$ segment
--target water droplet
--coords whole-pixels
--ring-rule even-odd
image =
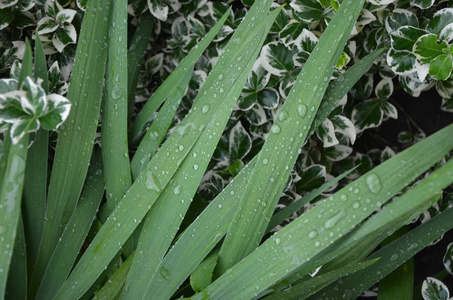
[[[182,145],[181,144],[178,148],[180,151],[184,150],[184,146]]]
[[[120,95],[119,94],[120,90],[119,86],[115,86],[112,91],[111,94],[112,98],[116,100],[119,99]]]
[[[236,60],[239,62],[243,60],[243,57],[242,56],[238,56]]]
[[[280,133],[281,131],[281,129],[278,125],[274,124],[271,128],[271,132],[275,133],[276,134]]]
[[[315,230],[313,230],[309,232],[308,237],[312,239],[316,237],[317,235],[317,231]]]
[[[199,169],[199,165],[198,164],[194,164],[193,167],[194,170],[198,170]]]
[[[207,113],[208,112],[210,108],[209,105],[204,105],[202,108],[202,113]]]
[[[344,194],[343,193],[340,197],[340,198],[342,201],[346,201],[348,199],[346,195]]]
[[[224,89],[222,88],[220,88],[219,90],[219,94],[220,92],[221,94],[224,93]]]
[[[274,239],[274,243],[277,245],[279,245],[281,243],[281,239],[277,237],[277,238]]]
[[[375,194],[379,193],[382,188],[381,182],[380,181],[377,175],[373,173],[370,173],[366,178],[366,184],[371,193]]]
[[[147,173],[145,185],[148,190],[152,190],[158,192],[160,192],[160,189],[158,185],[158,182],[154,174],[150,171],[147,172]]]
[[[283,121],[288,117],[288,113],[285,111],[280,111],[278,115],[278,119],[279,121]]]
[[[300,117],[304,117],[305,116],[307,111],[307,107],[303,104],[299,104],[297,110]]]
[[[268,164],[269,160],[266,158],[264,158],[262,162],[263,162],[264,165]]]
[[[319,247],[320,246],[320,242],[318,241],[315,242],[315,247]]]
[[[217,205],[220,210],[222,208],[222,204],[219,204]]]
[[[399,255],[395,253],[395,254],[392,255],[390,259],[392,261],[394,261],[398,259]]]
[[[183,186],[180,185],[176,186],[173,190],[173,192],[175,195],[179,195],[181,193],[182,187]]]
[[[310,109],[311,113],[312,112],[317,108],[314,106],[312,106]]]
[[[218,80],[223,80],[224,76],[225,75],[221,74],[218,76]]]
[[[354,202],[352,206],[354,209],[358,209],[360,206],[360,204],[358,202]]]
[[[342,210],[334,215],[324,223],[324,227],[327,229],[331,229],[331,228],[335,227],[335,226],[345,215],[345,211],[343,208]]]

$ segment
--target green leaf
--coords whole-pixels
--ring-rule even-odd
[[[441,41],[439,45],[438,40],[438,36],[434,34],[429,33],[420,37],[416,42],[413,47],[413,52],[418,59],[425,63],[429,63],[438,56],[444,54],[443,49],[448,49],[448,45],[445,41]]]
[[[439,55],[434,59],[430,62],[429,69],[429,73],[434,79],[441,80],[447,80],[450,75],[452,71],[453,65],[453,58],[449,55]]]
[[[49,265],[44,274],[36,297],[38,299],[52,299],[61,287],[70,272],[94,220],[104,193],[104,185],[102,165],[102,159],[99,150],[93,160],[88,173],[88,181],[82,194],[81,199],[60,238],[54,250],[50,259]]]
[[[399,51],[406,51],[411,52],[415,43],[419,38],[427,33],[425,30],[414,27],[409,25],[405,25],[394,31],[390,35],[393,49]]]
[[[383,100],[383,101],[389,99],[393,92],[394,86],[393,88],[393,83],[391,79],[383,79],[376,85],[375,89],[375,93],[378,99]]]
[[[325,119],[318,128],[317,131],[317,136],[322,140],[324,148],[325,147],[330,147],[338,144],[339,142],[335,135],[335,129],[333,124],[331,120],[327,119]]]
[[[404,9],[396,8],[398,9],[393,9],[392,14],[389,15],[385,20],[385,27],[388,33],[392,33],[394,31],[398,30],[400,27],[408,25],[414,27],[419,27],[419,22],[417,16],[412,12],[408,10]]]
[[[391,48],[387,54],[387,62],[394,72],[400,75],[409,74],[415,72],[415,65],[416,59],[415,55],[410,52],[404,51],[397,51]]]
[[[444,283],[437,279],[430,277],[427,278],[427,279],[423,281],[422,288],[422,295],[424,300],[448,300],[450,297],[449,291],[447,287]]]
[[[411,0],[410,2],[411,6],[415,6],[420,8],[421,9],[427,9],[431,7],[434,3],[436,1],[432,0]]]
[[[96,131],[100,107],[107,52],[107,42],[108,30],[110,14],[110,1],[94,0],[88,2],[89,8],[85,14],[80,36],[80,42],[77,47],[74,66],[71,76],[71,83],[67,97],[74,106],[65,124],[60,129],[50,181],[45,224],[35,272],[31,284],[31,298],[36,292],[42,275],[43,275],[58,239],[66,224],[69,220],[78,200],[86,177]],[[49,0],[46,4],[47,9],[56,9],[48,6]],[[90,80],[86,80],[86,74],[90,74]],[[50,1],[56,6],[56,2]]]
[[[293,57],[294,54],[292,50],[280,42],[271,42],[263,47],[260,56],[260,61],[264,69],[270,73],[277,76],[282,76],[286,75],[294,68]]]
[[[270,88],[265,88],[257,93],[257,99],[258,103],[262,105],[264,109],[274,109],[278,107],[280,96],[278,92],[274,89]]]
[[[324,10],[322,6],[319,1],[315,0],[295,0],[290,2],[290,5],[294,12],[297,17],[304,21],[309,22],[315,22],[321,20]]]
[[[64,97],[56,94],[47,95],[47,108],[45,114],[39,118],[39,122],[40,121],[43,128],[47,130],[56,130],[67,118],[69,114],[71,106],[71,102],[67,101],[69,100]]]
[[[383,112],[381,108],[381,104],[379,100],[365,100],[356,105],[353,110],[351,119],[355,125],[357,132],[361,132],[368,128],[376,127],[380,125],[383,119]]]
[[[15,12],[9,9],[0,9],[0,30],[2,30],[7,27],[8,27],[9,24],[14,21],[15,17]]]
[[[453,22],[453,8],[445,8],[437,11],[431,19],[427,27],[427,30],[437,35],[440,35],[443,29]]]
[[[23,116],[19,118],[12,124],[11,129],[11,137],[13,144],[17,144],[26,134],[37,131],[39,128],[39,122],[36,118],[29,116]]]
[[[303,172],[299,174],[300,180],[297,182],[295,184],[297,191],[300,194],[306,193],[318,188],[325,183],[326,173],[325,167],[321,165],[313,165],[301,171]]]
[[[231,161],[240,160],[246,156],[250,152],[252,144],[252,140],[250,136],[242,125],[239,121],[231,130],[229,136],[229,152],[231,156]]]
[[[334,161],[340,161],[344,159],[349,156],[352,152],[352,148],[344,145],[339,144],[341,145],[335,145],[335,146],[324,149],[323,153],[329,160]]]
[[[216,265],[220,249],[219,247],[213,250],[202,263],[200,263],[196,270],[191,274],[190,279],[190,284],[192,288],[195,292],[199,292],[211,284],[213,276],[214,269]]]

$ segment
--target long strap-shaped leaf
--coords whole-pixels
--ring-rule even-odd
[[[197,144],[192,148],[191,153],[183,162],[178,172],[160,196],[158,201],[151,210],[146,218],[133,264],[125,288],[124,298],[133,299],[141,298],[166,299],[163,295],[156,295],[152,289],[147,289],[147,285],[156,274],[157,268],[161,260],[167,251],[176,233],[195,193],[217,144],[235,104],[237,98],[259,52],[270,27],[280,10],[278,8],[265,18],[266,5],[270,6],[269,2],[258,1],[253,7],[238,29],[232,39],[242,39],[251,33],[245,29],[254,19],[260,19],[260,30],[258,36],[258,42],[240,51],[233,51],[235,44],[231,43],[225,48],[225,54],[218,63],[240,60],[244,62],[240,68],[244,71],[234,84],[234,88],[227,92],[227,98],[217,110],[213,112],[212,118],[206,127],[210,130],[205,130],[200,137]],[[219,78],[217,66],[210,75]],[[223,65],[221,72],[233,72]],[[237,69],[236,65],[229,68]]]
[[[284,104],[279,112],[269,135],[258,156],[256,164],[228,232],[220,252],[216,273],[217,277],[250,253],[257,247],[263,236],[268,223],[289,176],[299,152],[307,136],[331,76],[335,63],[340,55],[364,3],[364,0],[348,0],[343,2],[309,58]]]
[[[213,299],[223,299],[224,297],[251,298],[305,264],[307,273],[318,266],[310,264],[318,254],[348,232],[404,187],[421,174],[453,148],[453,140],[449,138],[453,133],[453,124],[442,130],[385,162],[336,193],[321,204],[312,209],[275,234],[247,257],[236,265],[193,299],[202,299],[206,297]]]
[[[96,215],[97,210],[104,194],[104,177],[102,169],[102,160],[101,153],[97,152],[93,160],[87,177],[88,179],[80,201],[66,227],[62,234],[49,262],[49,264],[44,274],[35,299],[52,299],[63,284],[76,260],[80,250]]]
[[[222,118],[228,118],[242,89],[247,74],[252,65],[251,60],[255,53],[247,53],[247,57],[242,57],[233,62],[228,58],[231,54],[234,58],[247,47],[254,49],[261,41],[264,34],[262,30],[266,20],[260,20],[260,22],[250,22],[245,30],[250,34],[240,39],[232,39],[234,46],[220,58],[207,80],[187,117],[183,120],[155,155],[110,216],[80,260],[73,272],[57,295],[56,299],[64,299],[76,297],[86,291],[116,254],[144,217],[148,211],[168,184],[203,132],[213,132],[213,139],[209,144],[214,147],[220,136],[214,137],[213,127],[206,126],[215,117],[222,115],[218,122],[222,124]],[[193,170],[203,172],[204,170],[194,165]],[[231,106],[230,110],[223,110],[226,105]],[[270,1],[266,0],[266,4],[270,5]],[[249,69],[244,67],[244,62]]]
[[[31,277],[39,248],[44,222],[47,189],[48,171],[48,131],[41,129],[37,132],[35,142],[30,146],[27,157],[23,201],[23,214],[24,228],[26,239],[28,273]],[[34,76],[35,80],[42,78],[42,86],[46,93],[48,93],[48,84],[47,63],[43,47],[38,34],[36,32],[35,39]]]
[[[12,143],[9,130],[6,130],[3,148],[3,154],[1,158],[0,165],[2,168],[0,171],[0,250],[0,299],[3,299],[5,290],[6,282],[12,256],[20,213],[22,194],[25,172],[29,135],[27,134],[16,144]],[[18,88],[27,76],[32,76],[32,57],[30,44],[27,39],[25,52],[18,84]]]
[[[345,295],[344,299],[354,299],[406,261],[445,233],[453,228],[453,207],[447,210],[398,239],[390,244],[379,250],[368,258],[370,260],[376,258],[380,258],[379,263],[374,265],[367,269],[350,275],[342,279],[342,284],[336,282],[309,299],[337,299],[339,294]]]
[[[106,75],[105,90],[102,115],[102,129],[101,133],[102,153],[104,164],[104,172],[107,200],[107,204],[111,212],[116,204],[121,200],[125,193],[130,187],[132,183],[128,151],[127,116],[128,107],[127,96],[127,86],[128,82],[127,77],[127,0],[116,0],[113,3],[109,40],[108,59]]]
[[[88,1],[86,13],[85,13],[78,45],[67,98],[72,102],[72,108],[67,120],[60,128],[58,140],[49,188],[45,223],[32,285],[32,290],[36,291],[42,275],[53,252],[54,248],[78,201],[87,172],[93,146],[100,108],[107,53],[107,42],[110,14],[111,1],[99,0]]]
[[[453,164],[450,163],[449,169],[444,167],[433,174],[421,184],[416,187],[387,205],[378,213],[374,215],[363,224],[347,235],[338,240],[317,257],[310,262],[314,265],[310,267],[306,265],[297,270],[302,275],[315,265],[321,265],[337,256],[334,260],[323,266],[320,273],[329,272],[337,269],[348,263],[358,262],[364,258],[384,240],[392,230],[400,227],[411,220],[436,202],[437,198],[431,196],[452,182],[453,178],[446,176],[452,169]],[[285,278],[286,283],[285,287],[295,281],[295,278]],[[442,180],[436,180],[438,176],[443,176]]]
[[[160,276],[154,278],[150,285],[150,289],[159,295],[165,295],[169,298],[178,287],[191,273],[203,259],[215,246],[225,234],[237,208],[241,195],[241,191],[244,189],[251,172],[256,162],[256,156],[250,163],[246,165],[227,187],[217,196],[189,228],[180,237],[177,244],[171,249],[169,253],[159,265],[159,271]],[[346,88],[343,94],[333,91],[329,91],[328,94],[335,95],[334,99],[341,99],[345,94],[372,64],[375,59],[374,55],[370,54],[360,63],[358,68],[352,68],[345,73],[344,87]],[[334,109],[335,105],[330,108],[326,106],[316,112],[327,116],[331,111],[325,112],[326,109]],[[338,90],[338,86],[333,85],[332,89]],[[197,232],[196,237],[192,236],[193,232]]]
[[[184,76],[179,85],[174,87],[174,90],[160,110],[157,116],[143,137],[131,163],[131,167],[134,181],[138,176],[145,165],[146,166],[150,159],[157,150],[167,133],[178,107],[183,97],[192,76],[193,70],[193,64]]]
[[[208,33],[189,53],[179,64],[177,67],[155,92],[147,102],[138,115],[130,131],[130,141],[132,142],[137,136],[154,113],[161,105],[165,100],[173,92],[174,88],[180,86],[185,77],[186,73],[190,70],[201,55],[206,49],[218,33],[230,12],[230,10],[228,10],[217,23]]]

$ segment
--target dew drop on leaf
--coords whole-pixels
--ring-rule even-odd
[[[173,192],[175,195],[179,195],[181,193],[182,187],[183,186],[180,185],[176,186],[173,190]]]
[[[313,230],[309,232],[308,237],[312,239],[316,237],[317,235],[317,231],[315,230]]]
[[[373,173],[370,173],[366,178],[366,184],[371,193],[375,194],[379,193],[382,188],[381,182],[380,181],[377,175]]]
[[[204,105],[202,108],[202,113],[207,113],[208,112],[210,108],[209,105]]]
[[[274,124],[271,128],[271,132],[275,133],[276,134],[280,133],[281,132],[281,128],[277,125]]]
[[[307,107],[303,104],[299,104],[297,110],[300,117],[304,117],[305,116],[307,111]]]
[[[352,206],[354,209],[358,209],[360,206],[360,204],[358,202],[354,202]]]
[[[277,238],[274,239],[274,243],[277,245],[279,245],[281,243],[281,239],[277,237]]]
[[[279,121],[283,121],[288,117],[288,113],[285,111],[280,111],[278,115],[278,119]]]
[[[336,225],[345,215],[345,211],[344,209],[334,215],[330,218],[324,223],[324,226],[326,229],[330,229],[336,226]]]
[[[160,188],[159,187],[156,179],[154,174],[150,171],[147,172],[147,173],[145,185],[148,190],[154,190],[152,191],[160,192]]]

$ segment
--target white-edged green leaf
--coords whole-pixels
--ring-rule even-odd
[[[446,41],[441,41],[439,45],[438,40],[438,36],[432,33],[428,33],[418,38],[416,42],[413,47],[412,51],[418,59],[425,63],[429,63],[438,56],[444,54],[443,49],[448,50],[448,45]]]
[[[12,123],[11,129],[10,133],[13,144],[18,144],[18,143],[26,134],[37,131],[39,128],[40,123],[39,123],[38,119],[35,118],[31,116],[22,116],[20,117]]]
[[[69,114],[71,107],[71,102],[66,98],[60,95],[56,94],[47,95],[47,101],[48,101],[46,110],[44,114],[39,118],[42,127],[47,130],[56,130],[67,118]]]
[[[160,0],[147,0],[148,7],[153,16],[154,16],[161,21],[166,21],[168,16],[168,11],[169,9],[167,5],[163,4],[164,1]]]
[[[431,7],[434,3],[436,1],[432,0],[411,0],[410,3],[413,6],[419,7],[421,9],[427,9]]]
[[[443,98],[442,100],[441,109],[447,112],[453,112],[453,97],[449,97],[451,98]]]
[[[381,104],[381,108],[385,116],[395,119],[399,118],[398,117],[398,115],[396,107],[392,104],[386,101],[382,101]]]
[[[391,148],[387,146],[382,152],[380,158],[381,162],[383,162],[395,156],[396,154]]]
[[[21,97],[21,105],[24,112],[30,115],[35,116],[39,116],[43,114],[47,107],[48,101],[44,89],[38,84],[34,83],[31,77],[27,77],[24,81],[21,87],[26,93],[25,97]]]
[[[319,1],[315,0],[292,0],[290,3],[291,8],[293,9],[297,17],[307,22],[315,22],[320,20],[324,11],[323,7],[322,6]]]
[[[409,25],[405,25],[390,33],[392,44],[393,49],[399,51],[407,51],[411,52],[415,43],[419,38],[429,32]]]
[[[446,25],[442,30],[439,36],[440,39],[449,43],[453,40],[453,23],[449,23],[451,24]]]
[[[323,153],[329,160],[336,161],[340,161],[344,159],[349,156],[352,152],[352,148],[344,145],[339,144],[325,149],[324,149]]]
[[[301,194],[309,192],[321,186],[325,183],[326,179],[326,170],[324,166],[320,165],[313,165],[303,170],[299,175],[301,179],[294,184],[296,188],[298,193]]]
[[[428,31],[429,31],[435,34],[440,35],[443,29],[450,24],[453,23],[453,8],[445,8],[437,11],[431,19],[427,27]]]
[[[337,116],[330,117],[330,119],[334,125],[335,131],[343,134],[347,136],[352,144],[354,144],[356,139],[356,131],[354,125],[351,120],[341,115],[335,115]]]
[[[293,51],[282,43],[278,42],[272,42],[263,46],[260,56],[260,62],[264,69],[270,73],[277,76],[283,76],[285,75],[294,68],[293,57],[294,54]]]
[[[300,35],[295,39],[293,43],[298,49],[298,51],[305,51],[311,53],[314,49],[316,45],[319,40],[312,32],[307,30],[308,29],[303,29]]]
[[[37,30],[38,34],[43,35],[49,33],[51,33],[58,29],[59,25],[53,18],[47,17],[45,17],[38,21],[37,27],[38,25]]]
[[[229,136],[229,152],[231,156],[232,161],[240,160],[246,156],[250,152],[252,144],[252,139],[243,126],[241,122],[238,122],[231,130]]]
[[[60,11],[59,11],[56,16],[55,19],[60,23],[71,23],[74,17],[77,13],[77,11],[76,10],[68,9],[64,9]]]
[[[415,72],[415,67],[416,59],[415,55],[410,52],[406,51],[397,51],[393,48],[388,51],[387,56],[387,63],[397,75],[405,75]]]
[[[394,0],[370,0],[370,4],[371,3],[378,6],[391,4],[392,3],[396,1]]]
[[[275,89],[271,88],[265,88],[257,93],[257,99],[258,103],[262,105],[264,109],[274,109],[278,107],[279,103],[280,95]]]
[[[450,296],[448,288],[443,282],[437,279],[431,277],[427,277],[423,282],[422,287],[422,295],[424,300],[449,300]]]
[[[149,74],[153,75],[157,73],[162,68],[163,60],[164,56],[163,53],[158,53],[147,60],[145,64],[145,67],[149,73]]]
[[[395,8],[397,9],[393,9],[391,14],[385,19],[385,27],[387,31],[389,34],[403,26],[408,25],[415,27],[419,27],[419,22],[417,16],[412,12],[408,10],[399,8]]]
[[[381,104],[379,100],[366,100],[361,102],[355,106],[351,117],[352,121],[355,125],[357,132],[361,132],[366,129],[376,127],[380,125],[383,119],[383,112],[381,108]]]
[[[387,78],[383,79],[376,85],[375,89],[375,93],[377,97],[381,100],[386,100],[392,95],[394,87],[393,85],[393,81],[390,79],[385,79]]]
[[[0,9],[4,9],[15,5],[17,4],[19,0],[1,0],[0,3]]]
[[[318,128],[317,131],[317,136],[322,140],[324,148],[331,147],[338,144],[339,142],[335,135],[335,129],[333,124],[331,120],[329,119],[325,119]]]
[[[71,43],[75,43],[77,38],[77,34],[75,28],[72,24],[67,24],[57,29],[52,40],[52,43],[56,49],[60,52],[63,52],[64,49],[67,45]]]

